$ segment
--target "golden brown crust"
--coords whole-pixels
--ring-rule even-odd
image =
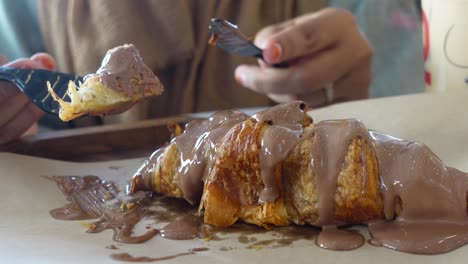
[[[288,213],[294,223],[299,224],[312,223],[316,221],[318,217],[318,213],[316,205],[318,200],[316,192],[315,177],[310,159],[304,158],[310,156],[312,146],[313,138],[310,138],[303,141],[294,148],[282,164],[283,182],[282,186],[289,186],[285,190],[285,198],[286,200]]]
[[[377,161],[376,156],[369,144],[360,138],[356,138],[350,145],[345,160],[345,166],[338,177],[337,188],[335,199],[336,204],[335,213],[335,218],[339,221],[350,224],[355,224],[364,223],[371,220],[382,219],[384,218],[382,198],[380,192],[380,180],[378,172]],[[365,149],[365,156],[361,155],[363,145]]]
[[[206,180],[205,189],[202,199],[201,205],[204,209],[204,222],[217,226],[227,226],[232,224],[238,219],[261,226],[276,225],[288,225],[287,215],[283,213],[282,202],[282,198],[272,203],[259,204],[258,201],[260,192],[263,188],[263,184],[260,173],[260,165],[259,156],[261,135],[267,123],[256,123],[251,119],[236,126],[228,133],[219,149],[218,156],[213,169]],[[231,214],[219,214],[216,204],[221,204]]]
[[[318,203],[315,174],[310,159],[313,137],[303,141],[292,150],[287,159],[277,165],[275,172],[277,183],[280,188],[280,197],[273,202],[261,204],[258,197],[264,187],[260,174],[259,155],[261,134],[268,125],[264,123],[255,123],[250,119],[232,129],[220,148],[215,165],[207,179],[201,205],[205,210],[205,222],[217,226],[229,226],[238,220],[266,227],[271,225],[282,226],[292,223],[301,224],[313,224],[318,218]],[[383,206],[379,191],[380,181],[378,175],[376,158],[371,147],[360,138],[356,138],[351,143],[348,150],[343,168],[338,177],[335,199],[335,216],[338,221],[349,224],[363,223],[373,219],[383,219]],[[363,143],[366,147],[364,161],[361,156]],[[230,213],[219,213],[225,210]],[[313,129],[310,125],[307,130]]]
[[[228,132],[219,146],[215,155],[214,164],[206,178],[202,197],[199,208],[204,211],[204,219],[205,223],[221,227],[229,226],[239,220],[265,227],[276,226],[284,226],[292,223],[299,224],[314,224],[319,217],[318,206],[318,198],[315,175],[311,159],[314,136],[307,137],[292,149],[287,158],[276,165],[275,170],[276,183],[279,188],[279,197],[273,202],[259,203],[259,196],[264,187],[263,181],[261,176],[260,157],[262,135],[269,124],[265,122],[257,122],[253,119],[249,119],[244,122],[237,124]],[[380,195],[380,180],[378,176],[377,160],[372,147],[361,138],[355,138],[349,146],[342,169],[338,177],[335,198],[335,217],[339,222],[350,224],[364,223],[370,220],[383,218],[383,207]],[[164,152],[156,162],[152,182],[154,191],[182,199],[183,195],[179,185],[180,152],[174,142],[164,148]],[[309,134],[314,126],[305,118],[305,134]]]
[[[178,170],[180,163],[180,153],[175,143],[172,143],[166,147],[163,154],[161,155],[156,164],[154,171],[152,185],[154,191],[168,196],[179,198],[183,198],[183,193],[179,186],[179,180],[180,174]]]

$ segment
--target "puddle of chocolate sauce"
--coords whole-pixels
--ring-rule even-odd
[[[183,256],[196,254],[197,252],[201,252],[209,250],[209,249],[205,247],[200,247],[202,248],[194,248],[190,249],[186,252],[162,257],[145,257],[147,256],[137,257],[133,256],[127,253],[121,253],[111,254],[111,256],[110,256],[113,260],[129,262],[154,262],[168,260]]]
[[[426,255],[444,253],[460,247],[468,243],[468,223],[460,221],[443,221],[439,220],[435,221],[402,221],[398,219],[394,221],[382,221],[369,224],[369,229],[373,238],[368,242],[372,245],[381,246],[400,251]]]
[[[131,203],[119,201],[117,197],[119,190],[113,182],[102,180],[95,176],[52,176],[46,178],[55,182],[66,198],[69,203],[60,208],[51,210],[51,216],[60,220],[79,220],[99,218],[98,221],[88,224],[88,233],[95,233],[110,229],[114,230],[113,240],[124,243],[142,243],[154,237],[159,231],[150,227],[144,234],[137,236],[132,234],[134,227],[147,215],[157,216],[160,220],[174,220],[162,229],[165,238],[172,239],[191,239],[195,237],[199,237],[201,221],[199,217],[192,213],[180,217],[180,213],[186,214],[188,207],[186,203],[162,197],[154,197],[155,204],[162,206],[165,210],[170,209],[169,213],[156,210],[150,211],[151,207],[147,201],[148,197],[140,195],[140,199]],[[113,259],[118,261],[135,262],[153,262],[167,260],[182,256],[193,254],[210,249],[202,247],[191,249],[186,252],[162,257],[135,257],[127,253],[116,253],[109,255]],[[114,245],[109,245],[105,247],[112,250],[120,249]]]
[[[169,222],[161,231],[161,236],[167,239],[185,239],[204,238],[208,240],[218,241],[229,239],[234,235],[240,244],[244,244],[247,249],[275,248],[293,245],[294,241],[303,240],[315,241],[319,247],[336,250],[348,250],[360,247],[365,243],[361,234],[353,230],[324,228],[320,233],[320,228],[309,226],[295,226],[281,227],[268,230],[249,224],[237,223],[227,228],[216,228],[203,224],[200,218],[196,213],[196,209],[183,200],[155,195],[151,197],[142,195],[135,201],[130,203],[115,201],[119,190],[113,182],[102,180],[95,176],[52,176],[46,178],[55,182],[66,198],[69,203],[60,208],[51,210],[51,216],[56,219],[67,220],[99,219],[95,222],[87,224],[89,233],[96,233],[111,228],[114,232],[113,239],[118,242],[127,243],[143,243],[158,234],[159,230],[146,226],[147,232],[136,237],[132,234],[134,226],[144,218],[154,219],[155,223]],[[368,224],[373,237],[368,243],[378,246],[383,246],[394,249],[398,247],[406,253],[421,241],[421,235],[427,234],[427,243],[410,252],[420,254],[433,254],[434,246],[440,250],[436,253],[446,252],[454,249],[454,244],[458,247],[462,246],[468,242],[468,229],[465,222],[459,223],[428,222],[426,226],[421,226],[421,221],[412,225],[408,222],[389,221],[372,223]],[[170,259],[181,256],[193,254],[199,249],[192,249],[191,251],[169,256],[155,258],[143,257],[134,257],[126,253],[112,254],[111,257],[116,260],[134,262],[157,261]],[[257,235],[268,233],[276,238],[259,240]],[[220,247],[221,251],[234,250],[238,248]],[[444,243],[450,245],[441,251],[440,248],[444,248]],[[432,232],[424,233],[429,228]],[[395,245],[396,240],[399,244]]]
[[[114,233],[113,234],[113,240],[123,243],[135,244],[140,243],[147,241],[156,235],[160,231],[156,229],[151,229],[147,230],[143,235],[137,236],[132,235],[133,228],[143,219],[145,213],[144,208],[136,207],[125,212],[107,213],[100,218],[97,222],[92,223],[90,227],[87,231],[89,233],[98,233],[103,231],[107,229],[112,229]]]
[[[50,211],[51,216],[56,219],[63,220],[78,220],[95,219],[103,215],[106,210],[106,203],[115,198],[119,191],[116,185],[112,182],[102,180],[96,176],[47,176],[46,178],[55,182],[69,203],[60,208],[57,208]]]
[[[177,240],[186,240],[193,239],[200,236],[198,235],[202,232],[200,230],[201,221],[200,216],[190,213],[183,216],[171,222],[161,229],[160,232],[161,237],[168,239]]]
[[[61,208],[51,210],[52,217],[61,220],[68,220],[99,219],[86,225],[89,233],[95,233],[110,229],[114,231],[113,240],[123,243],[142,243],[152,238],[159,232],[161,236],[167,239],[189,239],[200,238],[215,241],[219,241],[236,237],[241,244],[245,244],[247,248],[254,248],[258,246],[276,248],[290,245],[295,241],[303,239],[313,240],[319,232],[319,228],[298,226],[292,227],[283,227],[267,230],[250,224],[237,223],[228,228],[216,228],[203,224],[201,219],[197,214],[196,209],[184,200],[157,195],[151,197],[140,195],[140,199],[132,203],[119,202],[117,198],[119,190],[113,182],[102,180],[95,176],[53,176],[46,179],[54,181],[65,196],[69,203]],[[139,236],[132,235],[132,229],[144,218],[152,219],[156,223],[169,222],[160,230],[145,225],[147,232]],[[276,238],[265,240],[259,240],[254,236],[270,232]],[[124,255],[119,255],[122,260]]]
[[[326,249],[342,251],[349,250],[353,250],[358,248],[364,245],[365,241],[364,237],[359,231],[353,230],[340,229],[335,227],[324,227],[318,236],[316,240],[316,244],[320,247]]]
[[[114,233],[113,238],[115,241],[125,243],[142,243],[154,237],[159,231],[155,229],[151,229],[142,235],[133,237],[132,232],[134,226],[142,220],[146,213],[146,209],[142,206],[145,196],[140,193],[134,196],[137,200],[130,202],[123,202],[116,198],[119,192],[119,190],[114,182],[102,180],[96,176],[50,176],[46,178],[55,182],[66,198],[69,203],[60,208],[54,209],[50,211],[51,216],[56,219],[63,220],[74,220],[99,219],[98,221],[87,224],[88,228],[87,233],[96,233],[108,229],[112,229]]]

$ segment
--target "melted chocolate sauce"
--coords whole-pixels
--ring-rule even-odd
[[[178,171],[181,173],[180,182],[180,186],[184,195],[184,198],[192,204],[197,204],[201,197],[201,191],[203,187],[203,178],[206,166],[224,136],[233,126],[247,119],[249,117],[243,113],[236,111],[227,110],[215,113],[206,120],[201,121],[191,122],[187,125],[183,134],[173,140],[181,153],[181,165]]]
[[[299,143],[304,132],[303,127],[305,105],[301,102],[298,101],[262,111],[252,117],[259,122],[267,122],[271,124],[264,132],[261,143],[260,159],[262,180],[265,187],[260,194],[259,199],[259,203],[271,202],[275,201],[279,196],[279,192],[274,175],[275,166],[281,161],[285,159],[291,150]]]
[[[96,233],[101,232],[107,229],[112,229],[114,233],[113,234],[113,240],[117,241],[117,242],[133,244],[140,243],[147,241],[156,235],[159,231],[156,229],[151,229],[147,231],[142,235],[138,236],[133,236],[132,231],[136,224],[140,222],[143,218],[144,214],[144,209],[137,207],[124,212],[120,212],[107,214],[102,217],[96,222],[92,223],[92,226],[86,231],[89,233]]]
[[[184,199],[193,205],[198,204],[201,197],[203,185],[204,177],[207,173],[207,169],[211,167],[213,154],[224,136],[233,126],[247,119],[247,115],[238,111],[228,110],[215,113],[206,120],[195,120],[187,124],[184,132],[180,135],[172,140],[170,144],[175,144],[180,152],[180,162],[181,166],[177,169],[180,175],[179,180],[179,186],[182,191]],[[135,175],[132,182],[131,191],[142,190],[153,191],[153,176],[155,172],[155,165],[164,153],[165,147],[157,150],[151,155],[150,159],[145,162]]]
[[[135,257],[127,253],[125,253],[111,254],[111,258],[118,261],[133,262],[153,262],[167,260],[173,259],[182,256],[197,254],[195,253],[210,250],[207,248],[192,248],[194,249],[189,249],[188,252],[181,253],[173,255],[161,257],[154,258],[152,257]]]
[[[323,121],[317,124],[314,128],[311,135],[315,137],[313,142],[311,159],[316,177],[316,181],[318,201],[318,207],[319,219],[313,224],[319,226],[326,226],[342,224],[335,221],[335,196],[338,177],[342,167],[349,146],[352,140],[358,137],[362,138],[367,142],[371,142],[366,128],[357,120],[345,120]]]
[[[460,247],[468,243],[468,225],[466,221],[452,221],[430,220],[419,220],[413,221],[397,219],[393,221],[382,221],[371,223],[368,226],[373,238],[369,243],[378,246],[382,246],[404,252],[419,254],[438,254],[450,251]]]
[[[133,227],[144,218],[153,219],[155,223],[170,222],[160,230],[161,236],[167,239],[191,239],[198,238],[216,241],[224,240],[219,236],[227,234],[237,236],[240,242],[246,244],[246,248],[254,248],[267,247],[274,248],[288,246],[300,239],[313,239],[318,231],[314,228],[296,227],[289,227],[277,228],[271,231],[251,225],[243,224],[236,224],[229,228],[218,229],[202,224],[200,217],[196,215],[197,211],[184,200],[155,195],[151,199],[139,200],[133,203],[120,203],[116,201],[118,197],[118,189],[113,182],[102,180],[95,176],[87,176],[83,177],[77,176],[70,177],[66,176],[46,177],[54,181],[67,197],[81,197],[68,205],[75,207],[73,211],[63,211],[63,216],[56,219],[69,220],[75,220],[82,219],[83,214],[89,220],[88,211],[89,207],[88,203],[93,204],[100,210],[92,209],[98,213],[91,218],[101,218],[97,221],[92,223],[84,223],[83,225],[89,228],[87,232],[94,233],[109,229],[114,231],[113,239],[118,242],[125,243],[142,243],[152,238],[158,233],[157,229],[146,226],[147,232],[140,236],[132,236]],[[111,258],[118,261],[135,262],[152,262],[171,259],[182,256],[189,255],[210,249],[204,247],[190,249],[188,252],[162,257],[135,257],[127,253],[117,253],[111,254]],[[271,232],[278,238],[258,241],[255,235]],[[118,246],[108,244],[107,249],[118,250]],[[220,248],[221,251],[232,250],[236,248]],[[90,195],[93,193],[102,193],[107,195]],[[106,188],[107,192],[95,191]],[[106,193],[112,191],[112,196]]]
[[[165,238],[169,239],[178,240],[187,240],[195,238],[200,236],[200,231],[201,221],[200,216],[190,213],[175,220],[171,222],[164,227],[160,231],[160,235]]]
[[[468,174],[446,166],[428,147],[420,143],[403,140],[376,132],[370,132],[375,141],[382,185],[382,192],[386,219],[391,220],[396,216],[398,217],[393,221],[376,222],[369,224],[369,230],[373,238],[373,242],[399,251],[422,254],[435,254],[447,252],[468,243],[468,214],[467,205],[468,183]],[[397,201],[401,201],[401,205],[397,205]],[[402,210],[397,213],[399,206]]]
[[[133,97],[136,94],[140,95],[153,94],[160,94],[164,91],[162,85],[158,79],[148,66],[146,66],[139,52],[133,44],[126,44],[109,50],[103,60],[101,67],[97,70],[96,74],[92,74],[85,77],[86,79],[98,76],[101,82],[106,86],[129,97]]]
[[[114,232],[113,239],[118,242],[127,243],[141,243],[147,241],[158,233],[158,230],[154,229],[149,230],[144,234],[140,236],[132,236],[132,231],[134,227],[145,216],[145,209],[138,204],[140,201],[129,203],[116,199],[119,190],[113,182],[102,180],[95,176],[52,176],[47,178],[55,182],[70,203],[61,208],[51,210],[51,216],[56,219],[65,220],[74,220],[93,219],[100,218],[95,222],[86,225],[89,233],[96,233],[111,228]]]
[[[319,235],[316,240],[316,244],[320,247],[326,249],[343,251],[346,250],[352,250],[360,247],[364,245],[365,241],[364,237],[357,231],[353,230],[347,230],[339,229],[335,227],[324,227],[322,231]]]
[[[60,208],[54,209],[50,211],[51,216],[56,219],[65,220],[77,220],[96,219],[103,215],[108,208],[106,208],[108,202],[115,198],[119,192],[119,190],[116,185],[112,182],[105,181],[100,179],[96,176],[48,176],[47,179],[54,181],[62,192],[69,203]]]

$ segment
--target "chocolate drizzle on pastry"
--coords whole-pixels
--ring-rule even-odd
[[[213,162],[212,158],[216,152],[216,148],[224,136],[232,127],[248,118],[248,116],[238,111],[227,110],[215,113],[206,120],[201,120],[190,122],[186,127],[184,133],[174,139],[174,141],[181,154],[180,159],[181,164],[179,171],[181,175],[179,181],[184,197],[188,201],[192,204],[197,204],[200,199],[203,186],[203,176],[207,174],[207,170],[212,166],[207,166],[207,163]]]
[[[373,242],[390,248],[406,252],[422,254],[433,254],[447,252],[468,243],[468,174],[462,172],[444,165],[441,159],[434,154],[428,147],[420,143],[398,139],[391,136],[376,132],[370,132],[375,143],[379,162],[380,176],[382,180],[382,192],[385,214],[387,221],[380,221],[369,223],[369,230],[373,238]]]
[[[135,175],[129,189],[130,192],[137,190],[153,190],[155,170],[160,170],[157,166],[161,161],[163,155],[168,155],[167,152],[174,149],[181,155],[178,159],[173,161],[177,176],[172,180],[177,181],[177,188],[180,188],[180,195],[175,197],[183,198],[192,204],[198,204],[202,193],[204,177],[212,167],[217,147],[225,135],[233,126],[246,120],[249,116],[239,111],[227,110],[215,113],[206,120],[195,120],[187,124],[184,132],[180,135],[172,140],[171,144],[174,148],[163,148],[156,150]]]
[[[279,195],[279,191],[274,174],[275,166],[287,157],[292,148],[296,146],[303,136],[305,125],[308,125],[313,121],[305,116],[305,103],[298,101],[265,110],[256,114],[252,118],[259,122],[265,122],[270,125],[265,130],[261,142],[261,148],[259,157],[261,166],[261,176],[265,187],[260,194],[260,203],[271,202],[277,199]]]
[[[366,224],[372,237],[370,244],[405,252],[420,254],[438,254],[453,250],[468,243],[468,174],[446,166],[428,147],[420,143],[407,141],[367,129],[359,120],[353,119],[323,121],[313,125],[304,103],[297,101],[268,109],[249,118],[245,114],[234,111],[223,111],[215,114],[206,120],[197,120],[188,124],[184,133],[172,140],[170,144],[156,151],[134,176],[129,191],[134,192],[141,190],[161,192],[166,195],[185,199],[193,205],[199,203],[206,223],[221,227],[231,226],[238,219],[266,227],[288,225],[292,223],[303,225],[307,224],[323,228],[315,243],[323,248],[335,250],[349,250],[358,248],[366,241],[360,233],[346,228],[353,224]],[[190,213],[164,228],[162,232],[164,237],[175,239],[199,238],[200,218]],[[70,205],[70,213],[75,211],[76,205]]]
[[[345,161],[345,157],[348,151],[348,147],[354,138],[358,138],[368,143],[371,141],[367,130],[359,120],[352,119],[348,120],[343,120],[323,121],[317,124],[311,132],[311,136],[314,137],[310,159],[316,176],[316,186],[318,198],[318,219],[313,224],[319,226],[330,226],[344,224],[338,222],[335,218],[335,196],[337,185],[338,177],[343,167]],[[366,166],[366,162],[363,162],[363,173],[365,176]],[[361,152],[367,151],[363,147]],[[364,182],[367,177],[363,177]]]
[[[286,225],[292,222],[320,226],[323,230],[316,241],[319,246],[330,249],[347,250],[357,248],[365,242],[359,233],[343,230],[340,226],[352,224],[368,224],[372,237],[371,244],[384,246],[400,251],[423,254],[436,254],[452,250],[468,242],[468,223],[467,208],[468,174],[446,167],[438,157],[423,144],[399,139],[367,129],[360,121],[355,119],[323,121],[313,125],[303,102],[297,101],[270,108],[247,119],[244,115],[235,114],[231,122],[225,112],[206,121],[197,121],[188,125],[186,132],[174,140],[181,153],[181,165],[179,169],[184,171],[183,176],[179,181],[185,199],[193,204],[198,203],[201,192],[225,192],[226,199],[223,212],[215,212],[203,204],[201,208],[205,207],[205,221],[217,218],[226,218],[213,224],[221,226],[231,225],[238,218],[264,226],[271,222]],[[290,198],[284,196],[290,186],[283,186],[281,177],[296,177],[284,173],[285,161],[299,145],[302,161],[291,167],[299,169],[311,167],[312,177],[305,178],[314,181],[310,188],[316,188],[316,198],[307,198],[305,205],[302,197]],[[289,215],[287,220],[277,221],[275,217],[255,222],[251,214],[263,214],[272,208],[284,208]],[[252,160],[253,172],[259,174],[261,188],[257,189],[255,176],[245,176],[246,170],[239,170],[232,162],[238,162],[239,157]],[[345,185],[354,185],[359,191],[353,190],[354,200],[350,200]],[[250,185],[234,186],[237,178],[251,181]],[[259,152],[256,158],[240,152],[247,150]],[[211,136],[220,126],[223,131],[207,144]],[[247,132],[245,144],[237,137],[241,137]],[[284,216],[285,212],[277,212],[280,218]],[[236,142],[229,147],[230,139]],[[349,180],[348,175],[358,175]],[[211,160],[210,165],[206,163],[207,158]],[[203,197],[203,203],[209,198]],[[211,166],[218,166],[214,171]],[[294,196],[299,194],[287,193]]]

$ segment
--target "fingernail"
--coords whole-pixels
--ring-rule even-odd
[[[42,67],[49,70],[54,70],[55,68],[55,64],[52,58],[48,55],[41,53],[34,55],[30,59],[37,63]]]
[[[235,72],[235,77],[236,81],[242,85],[247,87],[248,85],[248,75],[245,68],[241,66],[237,68]]]
[[[236,71],[235,77],[236,81],[242,85],[244,85],[244,77],[241,73],[237,73]]]
[[[42,63],[47,69],[51,70],[54,70],[55,68],[55,64],[51,61],[47,59],[43,60],[42,59]]]
[[[242,70],[240,73],[236,73],[235,77],[238,83],[239,83],[244,86],[246,86],[246,76],[244,72],[243,74]]]
[[[47,58],[40,56],[42,57],[38,57],[35,61],[37,61],[42,66],[47,69],[50,69],[52,66],[50,62]]]
[[[280,60],[282,53],[282,49],[281,45],[275,42],[272,42],[264,51],[264,56],[267,62],[273,63],[280,62]]]

